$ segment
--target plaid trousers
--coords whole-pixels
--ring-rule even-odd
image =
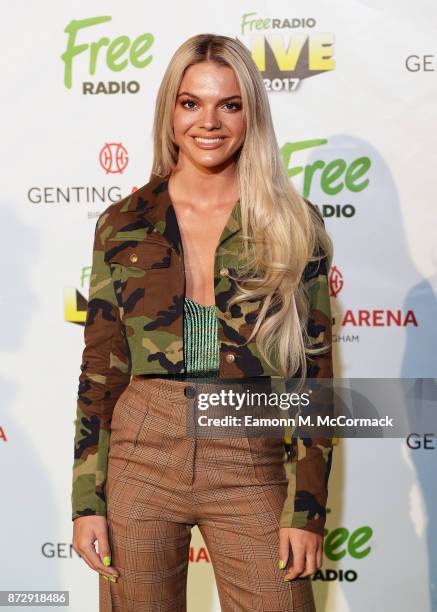
[[[214,385],[161,378],[144,378],[135,375],[116,403],[112,417],[108,459],[108,472],[105,487],[108,533],[113,565],[120,575],[116,584],[99,577],[99,612],[185,612],[191,526],[197,525],[205,542],[213,567],[222,612],[268,611],[273,612],[316,612],[310,577],[283,582],[284,570],[279,570],[279,520],[289,483],[285,472],[283,439],[277,438],[201,434],[195,420],[195,399],[199,392],[213,392]]]

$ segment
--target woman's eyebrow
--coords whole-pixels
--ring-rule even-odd
[[[179,97],[183,95],[187,95],[193,98],[199,99],[199,97],[192,93],[185,91],[178,94],[177,97]],[[223,98],[219,101],[222,102],[236,98],[240,98],[241,100],[241,96],[237,94],[229,96]]]

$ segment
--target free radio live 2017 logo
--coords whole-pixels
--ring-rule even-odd
[[[65,27],[64,31],[67,35],[66,50],[62,53],[61,58],[64,63],[64,84],[67,89],[71,89],[75,83],[74,76],[78,71],[77,65],[79,64],[81,76],[87,73],[93,78],[97,70],[102,72],[106,70],[116,74],[124,71],[129,68],[140,69],[146,68],[153,60],[151,49],[154,42],[154,36],[149,32],[140,34],[132,40],[128,35],[120,35],[113,39],[104,35],[99,37],[94,29],[112,20],[112,16],[98,16],[80,20],[73,20]],[[82,85],[82,94],[96,94],[137,93],[140,89],[140,84],[137,80],[123,81],[100,81],[83,80]]]
[[[267,91],[295,91],[303,80],[335,69],[334,56],[334,34],[327,32],[307,31],[314,29],[317,25],[316,19],[311,17],[302,17],[286,18],[274,16],[263,16],[255,12],[249,12],[242,15],[240,27],[240,34],[243,38],[246,45],[250,50],[254,61],[262,74]],[[293,30],[292,35],[288,34],[287,30]]]

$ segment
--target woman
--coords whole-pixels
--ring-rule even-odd
[[[332,379],[331,322],[327,276],[333,248],[317,209],[298,195],[289,181],[279,154],[263,80],[247,49],[236,40],[208,33],[190,38],[175,52],[159,89],[154,124],[154,158],[150,181],[131,195],[108,207],[100,216],[96,226],[91,279],[78,398],[73,476],[73,547],[100,576],[100,610],[163,609],[186,610],[185,594],[191,526],[197,524],[204,537],[214,568],[222,610],[315,610],[310,577],[321,566],[328,480],[331,464],[331,439],[291,439],[289,478],[284,468],[284,439],[198,436],[189,433],[187,417],[201,389],[216,389],[230,382],[271,388],[274,377],[305,380],[307,376]]]

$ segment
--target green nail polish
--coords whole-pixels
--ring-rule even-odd
[[[285,567],[285,562],[283,560],[279,560],[278,564],[278,568],[280,569],[284,569]]]
[[[283,581],[288,582],[292,580],[288,578],[284,578]]]
[[[111,564],[111,556],[106,556],[104,557],[103,558],[103,564],[106,566],[110,566]]]

